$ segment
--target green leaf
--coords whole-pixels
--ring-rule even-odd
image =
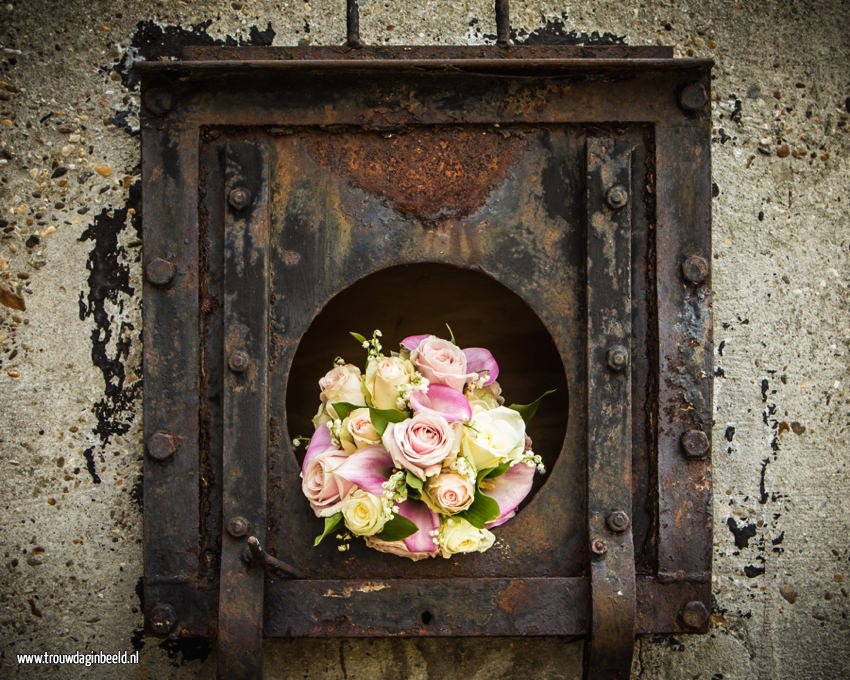
[[[503,474],[510,466],[510,462],[506,462],[496,467],[480,470],[477,475],[477,484],[487,479],[493,479]]]
[[[410,520],[396,513],[384,526],[383,530],[377,534],[378,538],[385,541],[398,541],[412,535],[418,531],[418,526]]]
[[[334,531],[342,519],[342,512],[338,512],[333,515],[324,518],[324,528],[323,533],[315,538],[314,543],[314,547],[318,546],[325,537]]]
[[[452,344],[456,344],[454,333],[448,323],[445,323],[446,327],[448,330],[450,334],[450,341]]]
[[[523,419],[528,424],[535,415],[540,404],[544,397],[545,397],[557,391],[553,389],[552,390],[548,390],[535,400],[528,404],[512,404],[508,407],[518,412],[519,412]]]
[[[465,511],[457,515],[465,519],[476,528],[483,529],[486,523],[494,520],[498,518],[501,512],[498,503],[492,498],[483,494],[480,490],[476,490],[475,498],[471,506]]]
[[[405,477],[406,484],[413,489],[417,490],[421,494],[423,490],[424,482],[415,475],[408,471]]]
[[[354,332],[350,332],[350,335],[362,346],[363,343],[367,342],[367,338],[364,336],[358,333]]]
[[[389,423],[395,423],[405,421],[409,416],[407,412],[396,409],[378,409],[370,407],[370,418],[373,425],[379,435],[383,435]]]
[[[336,402],[332,405],[334,410],[337,414],[340,420],[345,419],[352,411],[356,409],[363,408],[363,405],[359,405],[353,404],[349,402]]]

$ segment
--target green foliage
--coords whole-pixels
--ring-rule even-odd
[[[401,540],[417,532],[419,528],[415,523],[399,514],[395,514],[384,526],[383,530],[377,534],[378,538],[389,542]]]
[[[528,404],[512,404],[508,407],[520,413],[525,423],[529,423],[536,413],[540,404],[545,397],[557,391],[553,389],[552,390],[548,390],[535,400]]]
[[[325,537],[334,531],[341,521],[342,519],[342,512],[338,512],[333,515],[324,518],[324,529],[321,535],[317,536],[314,541],[314,547],[318,546]]]

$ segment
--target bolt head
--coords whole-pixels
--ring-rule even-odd
[[[681,614],[682,621],[688,628],[697,630],[704,628],[708,621],[709,617],[709,611],[703,602],[699,601],[689,601],[683,608]]]
[[[591,552],[597,556],[601,556],[607,553],[608,549],[608,545],[606,539],[599,537],[597,537],[592,540],[591,545]]]
[[[149,617],[150,627],[153,633],[158,636],[166,636],[173,630],[177,622],[177,618],[175,610],[170,604],[158,603],[151,609]]]
[[[610,513],[606,519],[606,524],[611,531],[617,533],[622,533],[626,531],[630,524],[630,520],[628,514],[621,510],[616,510]]]
[[[165,286],[173,280],[176,270],[175,265],[171,262],[163,258],[155,258],[148,263],[145,271],[147,279],[153,284],[157,286]]]
[[[607,351],[607,361],[608,365],[612,370],[621,371],[627,367],[629,362],[629,351],[624,345],[614,345]]]
[[[690,430],[682,434],[680,441],[683,449],[688,458],[699,459],[706,457],[709,451],[710,443],[707,434],[700,430]]]
[[[228,201],[231,207],[236,210],[243,210],[249,205],[252,199],[251,192],[245,187],[239,186],[239,187],[232,188],[228,194]]]
[[[706,89],[702,83],[698,82],[693,82],[683,87],[679,94],[679,104],[682,109],[687,112],[694,113],[703,110],[708,103],[709,99]]]
[[[610,208],[617,210],[623,208],[628,203],[629,197],[628,190],[623,185],[615,184],[609,188],[606,194],[606,201]]]
[[[232,537],[237,538],[245,536],[249,530],[249,523],[247,519],[241,516],[235,516],[230,519],[227,524],[227,531]]]
[[[707,278],[709,271],[709,265],[705,258],[698,255],[691,255],[682,262],[682,273],[686,281],[695,285],[699,285]]]
[[[146,91],[143,97],[143,102],[147,110],[155,115],[160,116],[170,111],[173,105],[173,98],[171,93],[167,90],[160,88],[154,88]]]
[[[159,461],[163,461],[171,457],[179,448],[181,443],[179,439],[170,433],[159,431],[149,437],[147,443],[147,451],[149,456],[155,460]]]
[[[228,366],[231,371],[235,373],[242,373],[248,368],[249,362],[249,358],[247,354],[241,351],[233,351],[228,358]]]

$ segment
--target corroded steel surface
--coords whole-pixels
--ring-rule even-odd
[[[592,648],[626,658],[633,633],[679,632],[705,624],[697,614],[710,606],[711,496],[710,461],[684,451],[683,433],[711,431],[710,179],[707,106],[692,93],[709,88],[707,60],[673,60],[668,48],[561,47],[193,49],[184,61],[141,64],[145,258],[145,434],[153,449],[145,461],[145,586],[149,630],[171,636],[220,634],[223,651],[258,647],[259,635],[596,635]],[[499,545],[485,554],[413,564],[355,546],[341,554],[330,541],[312,549],[317,522],[299,493],[299,459],[289,440],[309,426],[318,372],[339,352],[359,359],[344,333],[381,327],[389,337],[420,331],[423,318],[436,333],[447,319],[466,344],[492,345],[505,368],[506,392],[517,401],[531,400],[547,387],[559,388],[530,429],[549,469],[515,519],[497,530]],[[602,293],[586,277],[589,228],[615,233],[627,223],[600,219],[627,210],[631,229],[628,291]],[[591,139],[628,140],[631,158],[626,174],[593,167],[587,153]],[[630,329],[617,337],[603,312],[606,343],[588,334],[587,317],[624,302]],[[246,537],[227,534],[226,525],[235,514],[245,518],[271,564],[281,560],[288,569],[266,569],[253,563]],[[621,450],[599,458],[587,440],[606,419]],[[593,386],[604,376],[631,385],[622,403]],[[627,366],[610,367],[607,340],[630,349]],[[636,608],[611,605],[619,582]],[[259,662],[223,668],[249,678]],[[588,193],[588,176],[598,171],[604,190]],[[390,320],[381,306],[394,299],[403,301]],[[248,232],[267,245],[243,248]],[[708,269],[691,275],[697,256]],[[267,336],[257,332],[260,319],[268,319]],[[245,149],[236,165],[228,149]],[[608,258],[604,241],[595,257]],[[252,605],[240,609],[240,591]],[[617,510],[630,521],[609,519]]]

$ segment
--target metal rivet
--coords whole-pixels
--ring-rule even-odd
[[[607,351],[607,361],[608,365],[612,370],[621,371],[625,369],[629,362],[629,353],[627,348],[622,345],[614,345]]]
[[[248,533],[250,526],[248,520],[241,516],[235,516],[230,519],[227,524],[227,531],[232,537],[237,538],[243,537]]]
[[[143,97],[143,102],[147,110],[156,115],[163,115],[172,109],[173,103],[173,98],[171,93],[167,90],[160,88],[155,88],[146,91]]]
[[[699,601],[689,601],[683,608],[681,614],[682,621],[688,628],[695,629],[700,629],[704,627],[708,620],[709,616],[708,610],[703,602]]]
[[[241,187],[232,188],[228,194],[228,201],[231,207],[236,210],[244,210],[250,203],[252,198],[251,193],[246,187],[239,186]]]
[[[228,368],[235,373],[243,373],[247,368],[249,364],[249,358],[247,354],[241,351],[233,351],[228,358]]]
[[[705,258],[698,255],[691,255],[684,260],[682,264],[682,273],[685,279],[689,282],[696,285],[700,284],[707,278],[709,271],[709,265]]]
[[[630,519],[626,512],[620,510],[616,510],[610,513],[606,519],[606,524],[611,531],[617,533],[622,533],[626,531],[630,524]]]
[[[177,618],[175,610],[171,605],[163,603],[157,603],[151,610],[149,619],[152,632],[156,635],[161,636],[166,636],[173,630],[177,622]]]
[[[682,109],[688,112],[697,112],[702,110],[708,104],[709,98],[706,90],[702,83],[694,82],[685,86],[679,93],[679,104]]]
[[[174,277],[176,269],[173,263],[163,258],[155,258],[148,263],[145,271],[147,279],[152,283],[158,286],[164,286],[171,282]]]
[[[159,461],[163,461],[169,458],[180,448],[181,440],[170,433],[159,431],[150,436],[147,442],[147,451],[149,456],[154,459]]]
[[[622,209],[628,202],[629,198],[629,194],[626,188],[618,183],[609,188],[606,194],[606,203],[613,209]]]
[[[680,441],[686,455],[690,458],[698,459],[703,458],[708,454],[710,445],[708,437],[705,432],[698,430],[690,430],[682,434]]]
[[[591,551],[596,555],[601,556],[607,553],[608,549],[607,541],[604,538],[598,537],[592,540],[591,545]]]

